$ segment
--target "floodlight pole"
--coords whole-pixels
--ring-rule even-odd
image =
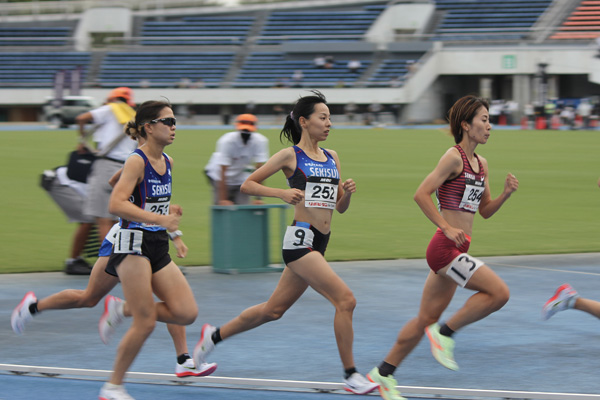
[[[545,63],[538,63],[538,72],[536,76],[539,78],[539,100],[542,105],[546,104],[548,87],[548,76],[546,70],[549,64]]]

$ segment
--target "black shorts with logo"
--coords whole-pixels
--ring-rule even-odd
[[[109,275],[118,276],[117,268],[126,257],[130,255],[135,255],[143,257],[149,260],[152,269],[152,273],[155,273],[163,268],[172,261],[169,252],[169,240],[166,230],[156,231],[152,231],[141,229],[120,229],[115,240],[114,246],[105,270]],[[130,236],[136,235],[137,245],[131,246],[128,241]],[[141,233],[141,240],[137,236]]]
[[[329,240],[331,232],[324,234],[322,233],[311,225],[307,223],[295,221],[292,224],[292,226],[304,226],[311,230],[314,234],[313,242],[311,247],[307,247],[295,249],[283,249],[282,254],[285,264],[288,264],[299,259],[305,255],[313,251],[318,251],[324,256]]]

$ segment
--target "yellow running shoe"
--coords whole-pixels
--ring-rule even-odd
[[[367,379],[379,385],[379,392],[381,396],[384,400],[406,400],[406,398],[402,397],[400,393],[396,388],[397,382],[392,375],[386,376],[381,376],[379,373],[378,367],[374,367],[367,375]]]
[[[425,329],[428,338],[431,344],[431,350],[434,357],[440,364],[449,369],[456,371],[460,369],[454,359],[454,350],[455,342],[451,337],[445,336],[440,334],[440,328],[439,324],[435,323]]]

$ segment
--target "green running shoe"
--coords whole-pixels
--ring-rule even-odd
[[[385,377],[380,375],[379,372],[378,367],[374,367],[367,375],[367,379],[379,385],[379,392],[382,398],[386,400],[406,400],[406,398],[402,397],[399,392],[396,388],[398,382],[390,375]]]
[[[425,329],[428,338],[431,344],[431,350],[434,357],[440,364],[449,369],[456,371],[460,369],[454,359],[454,350],[455,342],[452,338],[440,334],[440,328],[439,324],[435,323]]]

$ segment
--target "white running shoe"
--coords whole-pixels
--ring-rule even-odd
[[[211,375],[217,368],[217,363],[206,363],[200,364],[200,368],[196,368],[192,359],[191,358],[186,360],[183,364],[176,363],[175,373],[177,377],[185,377],[194,376],[198,377]]]
[[[547,320],[551,317],[558,312],[571,308],[575,305],[575,301],[579,296],[576,290],[572,288],[572,286],[566,283],[558,288],[555,293],[544,305],[542,311],[542,319]]]
[[[23,334],[24,330],[25,324],[30,321],[33,317],[29,310],[29,306],[33,303],[37,302],[37,299],[33,291],[27,292],[17,307],[13,311],[11,317],[11,325],[14,332],[20,335]]]
[[[344,380],[344,389],[349,392],[356,394],[362,395],[367,394],[373,391],[379,387],[379,384],[368,380],[360,374],[358,372],[354,372],[351,376]]]
[[[216,327],[208,324],[204,324],[201,330],[201,336],[194,349],[193,354],[193,360],[196,366],[205,363],[206,357],[210,352],[214,349],[215,345],[212,340],[211,335],[216,331]]]
[[[111,295],[106,295],[104,306],[104,311],[100,319],[98,327],[100,336],[104,344],[108,343],[116,328],[123,320],[124,317],[123,312],[123,304],[121,299]]]
[[[108,383],[105,383],[101,389],[99,393],[99,400],[136,400],[128,394],[122,385],[116,385]]]

